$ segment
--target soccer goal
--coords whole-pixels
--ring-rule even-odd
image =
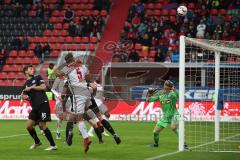
[[[184,151],[184,143],[188,144],[189,148],[194,151],[230,152],[240,152],[239,146],[240,144],[240,41],[225,41],[213,40],[197,39],[181,36],[180,39],[179,88],[179,110],[180,114],[179,121],[179,150]]]

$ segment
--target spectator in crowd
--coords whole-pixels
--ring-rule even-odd
[[[111,6],[110,0],[102,0],[102,10],[106,10],[109,11]]]
[[[48,78],[49,88],[52,88],[52,86],[54,82],[54,81],[56,78],[56,76],[54,72],[54,65],[55,64],[51,63],[50,62],[49,67],[47,71],[47,74]]]
[[[216,18],[214,20],[216,25],[223,25],[224,23],[223,16],[222,18],[221,14],[218,14]]]
[[[70,7],[69,5],[67,9],[67,10],[64,15],[64,19],[67,23],[68,22],[72,21],[74,17],[74,13]]]
[[[63,8],[64,4],[64,0],[57,0],[56,4],[56,8],[57,10],[61,10]]]
[[[69,27],[68,31],[69,29],[69,35],[71,36],[75,36],[76,34],[76,27],[73,21],[71,21]]]
[[[23,41],[22,39],[22,44],[21,49],[26,50],[28,49],[29,43],[29,39],[28,41],[27,37],[24,37]]]
[[[39,58],[43,57],[42,56],[42,51],[43,53],[42,48],[42,47],[40,43],[39,43],[35,46],[34,51],[35,55]]]
[[[150,47],[151,45],[151,39],[150,39],[148,34],[146,33],[144,34],[143,34],[139,41],[139,44],[140,42],[143,46]]]
[[[135,14],[134,18],[132,20],[132,24],[135,30],[136,29],[139,27],[139,26],[141,22],[139,16],[138,18],[138,14]]]
[[[14,5],[14,8],[15,16],[19,16],[17,17],[21,16],[22,9],[22,5],[19,4],[19,2],[15,2],[17,3]]]
[[[20,39],[16,37],[13,41],[12,44],[14,49],[19,50],[21,49],[21,40]]]
[[[36,16],[39,17],[43,17],[44,15],[44,7],[42,3],[40,1],[37,5],[36,10]]]
[[[44,17],[50,17],[51,15],[51,10],[47,4],[44,10]]]
[[[139,58],[139,54],[136,52],[135,48],[134,50],[133,48],[128,56],[128,61],[131,62],[139,62],[140,56]]]
[[[92,30],[92,26],[90,22],[90,20],[87,20],[83,27],[82,31],[83,35],[84,36],[85,36],[89,37]]]
[[[206,27],[206,26],[203,20],[202,19],[200,23],[197,27],[197,32],[196,37],[199,38],[204,38]]]
[[[155,59],[155,62],[163,62],[165,58],[165,52],[162,51],[160,47],[158,48],[157,48],[154,59]]]
[[[97,21],[94,21],[93,23],[92,30],[90,34],[91,37],[96,36],[99,41],[101,38],[100,34],[101,30],[101,26],[99,25]]]
[[[222,26],[219,24],[218,24],[215,29],[214,32],[214,33],[218,38],[216,39],[218,39],[222,36],[223,30]]]
[[[138,3],[135,10],[136,10],[137,13],[142,16],[144,15],[144,4],[140,2],[138,2]]]
[[[42,50],[43,54],[46,55],[50,55],[51,49],[49,43],[46,43]]]
[[[81,22],[80,22],[78,23],[77,23],[75,31],[75,34],[78,36],[82,36],[82,32],[83,26]]]

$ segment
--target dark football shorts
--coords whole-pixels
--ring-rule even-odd
[[[94,99],[92,97],[91,102],[92,103],[88,108],[90,109],[96,114],[100,113],[100,111]]]
[[[29,119],[34,121],[37,122],[44,122],[51,121],[50,107],[48,102],[40,104],[39,108],[38,106],[37,109],[32,109],[32,110],[29,114]]]

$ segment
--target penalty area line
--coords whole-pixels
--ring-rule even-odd
[[[174,151],[176,152],[172,152],[160,155],[148,158],[144,159],[147,160],[154,160],[165,157],[177,154],[183,151]]]

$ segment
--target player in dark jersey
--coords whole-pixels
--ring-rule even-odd
[[[30,65],[24,67],[23,71],[27,79],[24,85],[24,87],[23,91],[21,95],[21,99],[28,99],[32,108],[31,112],[29,114],[29,119],[27,123],[27,129],[30,135],[31,135],[35,142],[30,148],[30,149],[34,149],[36,148],[42,144],[38,137],[34,127],[37,121],[38,123],[39,121],[39,126],[43,129],[44,133],[50,144],[50,146],[44,150],[56,150],[57,148],[53,139],[51,132],[48,128],[46,124],[47,121],[51,121],[50,108],[49,104],[48,99],[45,92],[46,86],[43,79],[39,75],[35,76],[34,75],[34,68]]]

